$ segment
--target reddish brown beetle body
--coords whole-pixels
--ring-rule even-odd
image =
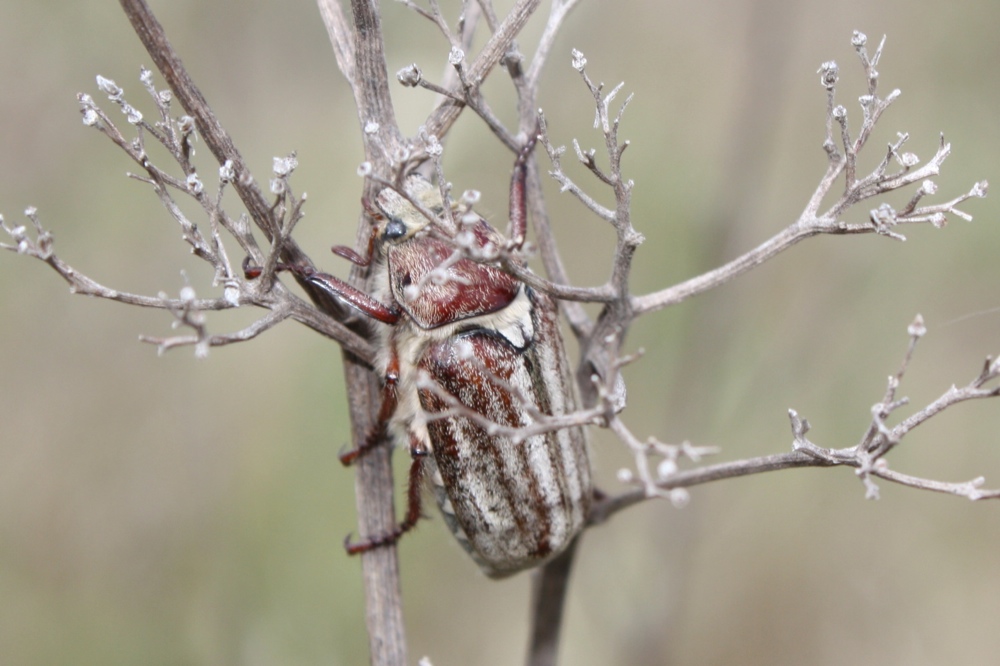
[[[334,251],[358,263],[371,263],[376,289],[372,298],[323,273],[302,275],[378,322],[380,351],[376,366],[385,379],[381,426],[411,451],[412,457],[408,514],[396,531],[349,547],[355,553],[393,541],[420,519],[420,479],[429,478],[449,528],[487,575],[499,578],[543,563],[565,549],[584,526],[593,493],[584,431],[580,426],[527,434],[523,430],[545,417],[574,411],[574,392],[558,326],[558,308],[552,297],[532,290],[496,266],[475,261],[455,249],[461,245],[471,255],[494,252],[504,240],[478,215],[458,232],[460,243],[446,238],[403,196],[387,187],[377,196],[378,224],[373,232],[372,255],[366,260],[347,248]],[[530,146],[520,154],[511,183],[512,238],[523,240],[525,219],[524,170]],[[445,212],[437,189],[422,177],[410,176],[405,186],[409,194],[438,216]],[[382,428],[346,459],[350,459],[379,440]]]

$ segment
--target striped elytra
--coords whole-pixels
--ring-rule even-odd
[[[501,577],[538,565],[560,553],[583,527],[592,495],[589,463],[584,431],[577,426],[518,438],[489,432],[488,426],[461,415],[438,419],[432,416],[450,407],[437,392],[424,390],[419,392],[422,407],[432,415],[427,425],[436,469],[431,475],[436,498],[451,531],[488,576]],[[473,329],[429,345],[418,364],[434,382],[463,405],[496,424],[520,429],[534,422],[525,401],[531,400],[531,407],[546,415],[569,413],[573,409],[572,388],[562,348],[554,304],[548,296],[526,290],[534,332],[519,345],[490,329]]]

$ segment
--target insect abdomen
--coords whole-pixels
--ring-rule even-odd
[[[562,551],[584,526],[592,492],[588,455],[583,430],[578,427],[545,432],[518,439],[515,433],[489,433],[489,426],[467,416],[455,415],[439,419],[429,418],[428,431],[433,445],[435,493],[450,528],[488,576],[499,578],[542,563]],[[493,329],[479,327],[428,345],[419,365],[444,392],[491,423],[519,429],[533,424],[532,409],[549,416],[573,411],[572,390],[559,334],[554,302],[543,294],[531,293],[530,330],[519,348],[512,340]],[[424,409],[432,415],[449,407],[439,394],[425,390],[419,395]]]

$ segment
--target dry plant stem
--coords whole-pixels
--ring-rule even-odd
[[[1000,362],[988,356],[977,377],[961,388],[952,386],[937,399],[890,429],[883,420],[895,410],[907,404],[907,399],[895,399],[895,393],[911,358],[916,340],[925,333],[920,317],[910,326],[911,340],[900,371],[889,378],[888,388],[882,400],[872,407],[873,422],[856,446],[842,449],[822,448],[808,439],[809,424],[793,410],[789,410],[794,450],[790,452],[712,465],[676,472],[656,480],[654,492],[650,491],[648,473],[646,479],[640,479],[640,488],[597,502],[590,518],[591,524],[599,524],[615,513],[632,505],[676,488],[686,488],[723,479],[794,468],[844,466],[853,467],[865,486],[867,498],[878,498],[878,486],[873,482],[873,477],[918,489],[960,496],[971,500],[1000,499],[1000,489],[982,489],[983,477],[961,482],[946,482],[917,477],[892,470],[883,456],[901,442],[902,438],[916,427],[958,403],[1000,396],[1000,386],[986,387],[1000,377]]]
[[[154,63],[187,112],[194,118],[200,134],[220,164],[232,159],[235,174],[234,185],[241,199],[257,225],[271,238],[277,231],[269,211],[270,207],[253,178],[240,153],[184,67],[180,59],[168,41],[162,26],[144,0],[120,0],[123,9]],[[290,257],[288,262],[294,262],[298,257]]]
[[[563,613],[570,574],[574,557],[579,541],[579,536],[560,556],[532,574],[531,618],[532,622],[527,661],[527,666],[556,666]]]
[[[789,452],[706,466],[695,469],[679,472],[667,480],[660,482],[659,487],[665,490],[676,488],[685,488],[725,479],[801,467],[827,467],[836,464],[818,459],[801,452]],[[597,502],[593,507],[588,521],[592,525],[599,525],[616,513],[633,505],[649,499],[649,495],[644,488],[638,488]]]
[[[281,306],[242,330],[232,334],[208,336],[205,327],[194,325],[185,317],[178,317],[183,323],[196,329],[197,335],[191,336],[184,336],[158,337],[141,335],[139,340],[156,345],[161,353],[179,346],[204,344],[210,346],[221,346],[250,340],[280,323],[291,316],[289,306]],[[190,309],[183,307],[190,304],[185,302],[178,308],[171,309],[173,312],[187,315],[191,312],[201,312],[196,302]]]
[[[874,233],[898,240],[906,239],[893,228],[901,224],[929,223],[942,227],[948,214],[970,221],[970,216],[956,207],[971,197],[986,196],[986,181],[974,184],[970,191],[945,203],[921,207],[917,205],[923,196],[936,192],[936,186],[928,179],[938,174],[952,147],[942,138],[934,157],[918,168],[919,160],[915,155],[899,152],[909,136],[901,132],[897,141],[890,144],[881,163],[867,176],[859,179],[856,174],[857,156],[866,145],[877,122],[900,94],[898,88],[882,99],[877,93],[878,74],[875,69],[882,52],[885,38],[870,58],[865,48],[867,37],[856,31],[852,42],[861,60],[868,84],[868,93],[860,98],[863,113],[862,123],[857,138],[852,139],[848,126],[848,111],[835,103],[835,92],[840,70],[834,61],[820,66],[821,81],[827,92],[826,137],[822,146],[828,157],[827,170],[798,220],[751,251],[716,269],[659,292],[632,298],[632,308],[637,315],[669,306],[725,283],[779,254],[805,238],[820,234],[847,234]],[[904,210],[896,211],[886,204],[871,212],[867,223],[849,224],[839,219],[842,214],[856,203],[916,184],[922,183]],[[825,212],[820,211],[823,202],[842,175],[844,183],[843,192]],[[886,173],[893,162],[899,166],[896,172]]]
[[[818,206],[843,170],[846,161],[839,159],[831,165],[801,218],[749,252],[720,267],[662,291],[632,298],[633,310],[638,314],[664,308],[725,283],[776,256],[803,239],[820,234],[842,235],[875,233],[903,240],[904,238],[889,228],[896,225],[930,222],[935,223],[949,213],[967,219],[968,215],[957,209],[957,205],[973,197],[985,196],[986,182],[976,183],[968,193],[939,205],[918,208],[914,205],[893,216],[888,225],[880,224],[874,210],[868,223],[850,224],[838,220],[838,216],[852,205],[866,199],[925,180],[939,172],[941,164],[950,152],[950,146],[943,141],[933,159],[919,169],[904,173],[887,176],[874,173],[866,179],[852,183],[841,198],[823,215],[817,213]],[[875,172],[884,169],[884,163]]]
[[[332,42],[339,66],[354,94],[366,157],[376,175],[391,179],[394,161],[403,145],[396,123],[389,93],[379,10],[375,0],[351,0],[353,24],[349,25],[342,11],[329,0],[320,0],[319,5]],[[361,555],[366,604],[366,618],[371,664],[401,666],[408,662],[396,546],[369,550]],[[389,448],[382,446],[359,458],[355,465],[355,486],[359,528],[362,537],[391,533],[395,527],[394,487]],[[366,363],[346,351],[343,358],[353,442],[363,442],[374,427],[380,392],[377,379]],[[357,244],[362,247],[371,225],[363,214],[358,225]],[[366,274],[357,266],[352,272],[351,283],[363,289],[366,285]],[[376,184],[366,178],[364,197],[370,200],[376,195]]]
[[[333,37],[337,54],[345,52],[343,35],[353,33],[356,42],[354,62],[348,63],[346,56],[338,56],[342,71],[349,79],[354,90],[366,144],[366,158],[373,166],[374,178],[367,179],[372,185],[380,179],[390,180],[396,178],[394,158],[403,144],[396,130],[386,80],[380,28],[376,4],[354,1],[354,30],[344,30],[335,11],[323,11],[329,32]],[[372,590],[369,581],[375,575],[386,581],[396,577],[394,549],[382,548],[363,554],[373,663],[397,663],[383,660],[377,652],[385,639],[386,627],[378,625],[386,621],[381,615],[390,611],[391,600]],[[518,32],[538,1],[519,3],[471,66],[456,72],[461,80],[453,93],[465,99],[470,83],[475,88],[505,51],[510,40]],[[358,478],[359,523],[363,535],[391,532],[392,522],[388,526],[365,520],[391,494],[391,477],[388,487],[365,479],[366,467],[377,464],[388,470],[388,456],[384,449],[376,449],[373,454],[364,456],[359,463]],[[377,398],[371,374],[366,368],[354,368],[347,362],[348,387],[368,385],[368,392],[350,390],[352,419],[355,429],[355,441],[362,441],[370,428],[372,408]],[[447,101],[426,124],[426,135],[443,137],[465,103]],[[358,238],[359,247],[370,228],[363,221]],[[405,645],[396,658],[405,663]],[[418,147],[411,159],[415,161],[422,157]],[[398,636],[402,646],[402,626],[400,622]],[[391,133],[380,138],[377,133],[384,130]],[[392,561],[384,561],[387,553],[392,553]],[[387,506],[391,520],[391,498]],[[376,127],[375,137],[369,127]],[[367,192],[369,199],[375,193]]]
[[[616,391],[624,399],[624,389],[618,378],[618,352],[629,326],[636,316],[629,293],[629,275],[635,252],[644,239],[631,225],[630,206],[633,182],[622,176],[621,159],[629,141],[620,142],[618,136],[621,119],[631,97],[626,98],[612,118],[610,106],[622,86],[617,86],[605,95],[602,85],[593,84],[585,69],[586,60],[580,52],[573,51],[573,63],[592,96],[597,114],[595,125],[602,132],[609,164],[606,171],[595,162],[595,150],[584,151],[574,142],[578,160],[600,181],[612,189],[615,199],[615,209],[611,211],[603,208],[577,188],[562,170],[560,162],[563,149],[554,147],[548,139],[544,117],[540,123],[542,142],[553,164],[552,176],[567,190],[571,191],[589,208],[611,224],[615,231],[616,239],[611,276],[604,286],[589,291],[592,300],[601,300],[605,305],[593,326],[584,320],[574,327],[574,332],[581,332],[581,360],[576,374],[584,407],[593,407],[602,399],[596,389],[601,385],[590,380],[595,376],[609,385],[620,384]]]
[[[541,180],[542,176],[536,156],[532,155],[528,163],[527,184],[527,197],[539,252],[547,275],[549,279],[545,285],[533,283],[525,276],[518,276],[533,287],[548,291],[562,300],[561,309],[568,321],[575,336],[580,339],[590,336],[593,324],[589,317],[577,300],[590,300],[592,296],[586,296],[570,286],[570,282],[556,245],[544,199]],[[538,109],[537,98],[539,77],[547,60],[556,37],[567,15],[577,5],[577,0],[554,0],[544,30],[526,71],[514,78],[519,93],[520,123],[521,128],[534,128],[537,122],[540,133],[545,134],[544,117]],[[605,295],[611,297],[611,289]]]
[[[221,164],[231,162],[234,174],[233,185],[257,226],[263,230],[269,239],[280,233],[280,224],[232,140],[183,66],[182,62],[168,41],[162,26],[144,0],[120,0],[123,9],[154,63],[183,107],[195,120],[198,130],[206,144]],[[371,349],[361,337],[347,329],[334,319],[312,314],[296,318],[314,328],[320,332],[339,341],[360,358],[371,359]],[[280,248],[282,258],[286,263],[311,265],[310,261],[293,240],[285,238]],[[321,294],[308,285],[303,285],[320,307],[326,305]],[[327,307],[323,307],[329,315],[332,311]]]
[[[507,52],[508,45],[522,29],[539,4],[541,0],[518,0],[510,12],[476,58],[466,70],[466,78],[474,85],[478,85]],[[452,99],[445,99],[432,113],[425,124],[428,134],[440,137],[446,135],[451,126],[457,119],[464,105]],[[456,89],[452,91],[457,95],[461,92]]]
[[[355,66],[355,46],[350,23],[344,14],[342,6],[339,0],[317,0],[318,8],[332,46],[337,64],[356,99],[359,95]]]
[[[575,336],[579,339],[588,336],[592,330],[592,321],[580,304],[576,302],[574,296],[584,294],[576,288],[569,285],[569,279],[555,243],[542,189],[537,160],[533,159],[528,163],[528,202],[531,212],[531,217],[536,234],[536,239],[545,269],[550,278],[542,284],[533,281],[526,275],[518,275],[519,279],[536,288],[546,291],[563,300],[559,308],[565,315]],[[594,290],[588,290],[587,297],[579,300],[591,300]],[[520,263],[515,263],[508,268],[521,269]],[[609,299],[613,296],[608,289],[606,294]]]
[[[103,285],[72,267],[52,252],[52,236],[42,228],[34,211],[29,211],[29,216],[36,228],[36,239],[29,238],[23,228],[10,228],[0,219],[0,228],[17,241],[16,246],[0,242],[0,248],[33,257],[45,262],[68,283],[73,294],[96,297],[135,306],[169,310],[174,313],[215,311],[239,307],[249,302],[271,309],[270,313],[245,329],[231,334],[198,337],[180,336],[168,338],[140,336],[141,341],[157,344],[162,350],[203,342],[208,346],[220,346],[250,339],[286,319],[293,319],[335,340],[367,362],[371,360],[371,347],[364,339],[327,315],[308,305],[276,283],[267,293],[261,293],[236,280],[240,290],[239,300],[235,303],[225,296],[213,299],[192,299],[170,298],[163,294],[154,297],[117,290]]]
[[[577,5],[579,0],[554,0],[550,8],[550,14],[544,30],[525,76],[527,90],[537,91],[539,78],[546,62],[556,37],[568,13]]]
[[[282,261],[291,264],[311,264],[273,217],[271,209],[229,137],[188,75],[167,41],[162,28],[144,2],[140,0],[122,0],[122,5],[158,68],[184,107],[195,119],[200,133],[220,163],[231,160],[235,174],[234,185],[255,222],[269,238],[279,240]],[[380,131],[364,135],[381,140],[375,155],[371,155],[372,143],[365,144],[370,160],[378,164],[388,162],[386,154],[398,141],[387,89],[377,8],[373,2],[353,2],[356,41],[353,45],[338,9],[329,12],[340,31],[335,33],[334,46],[338,59],[356,95],[362,127],[381,120]],[[368,624],[372,664],[405,664],[407,660],[395,549],[385,548],[366,553],[361,560],[365,575]],[[392,496],[393,486],[387,451],[381,450],[359,462],[357,476],[360,530],[364,533],[385,533],[394,527]],[[369,386],[369,391],[349,390],[351,412],[356,441],[362,441],[370,426],[374,406],[375,380],[369,369],[370,351],[355,345],[345,348],[345,370],[349,387]],[[386,92],[372,93],[372,85],[379,86]],[[319,306],[325,302],[313,295]],[[354,61],[349,61],[352,45]]]

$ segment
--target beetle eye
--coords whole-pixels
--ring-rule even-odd
[[[388,240],[395,240],[405,237],[408,231],[406,225],[398,218],[393,217],[389,219],[383,232],[383,239]]]

